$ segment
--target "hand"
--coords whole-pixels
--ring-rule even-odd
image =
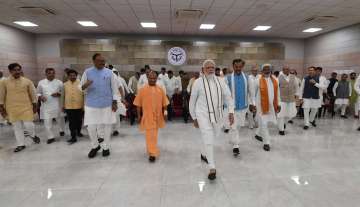
[[[250,105],[249,108],[251,112],[255,113],[256,111],[257,110],[255,105]]]
[[[92,80],[87,80],[86,83],[81,87],[84,89],[88,88],[93,82]]]
[[[196,128],[200,128],[199,127],[197,119],[195,119],[193,124],[194,124],[195,129]]]
[[[52,97],[60,97],[62,95],[58,92],[51,94]]]
[[[230,126],[232,126],[234,122],[234,114],[233,113],[229,113],[229,118]]]
[[[281,109],[281,106],[278,106],[277,111],[276,113],[280,113]]]
[[[309,82],[312,84],[316,84],[316,81],[313,79],[312,78]]]
[[[7,115],[6,109],[2,106],[0,106],[0,113],[3,118],[5,118]]]
[[[46,102],[47,100],[48,99],[44,96],[40,96],[39,98],[41,102]]]
[[[63,106],[62,111],[63,112],[65,112],[65,108]]]
[[[299,99],[299,96],[295,95],[295,98],[296,100]]]
[[[115,112],[116,112],[118,108],[117,103],[117,101],[113,101],[112,104],[112,111]]]
[[[303,99],[300,99],[300,104],[303,104],[304,103]]]
[[[35,103],[33,103],[33,112],[34,114],[37,113],[37,104]]]

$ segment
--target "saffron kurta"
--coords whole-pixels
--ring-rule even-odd
[[[162,108],[168,105],[169,102],[162,88],[157,85],[153,86],[146,85],[140,89],[134,101],[134,105],[142,108],[143,115],[141,120],[140,129],[143,130],[162,128],[165,126],[164,116],[163,113]]]
[[[0,86],[0,104],[4,104],[6,111],[8,115],[8,120],[12,123],[19,121],[33,121],[34,117],[33,108],[33,103],[37,103],[37,99],[36,92],[34,85],[29,79],[22,77],[16,79],[11,76],[6,79],[1,81]]]

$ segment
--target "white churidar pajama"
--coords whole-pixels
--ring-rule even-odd
[[[33,138],[34,136],[35,138],[35,126],[33,122],[31,121],[19,121],[12,123],[13,127],[13,128],[17,142],[17,145],[20,146],[25,146],[25,142],[24,129],[28,132],[29,136]]]
[[[224,116],[221,118],[221,113],[223,113],[223,107],[214,107],[214,112],[212,117],[210,115],[207,100],[208,100],[206,95],[202,78],[200,76],[194,83],[192,88],[190,100],[189,105],[189,109],[191,116],[193,120],[197,120],[201,134],[203,145],[201,149],[205,151],[201,152],[206,155],[209,163],[208,165],[209,169],[215,169],[214,152],[214,140],[218,137],[221,127],[223,123],[223,118],[229,118]],[[222,95],[221,100],[225,100],[225,102],[229,109],[229,113],[233,113],[234,111],[233,101],[232,100],[230,91],[228,87],[223,80],[217,78],[219,81]],[[212,93],[212,102],[214,106],[219,106],[218,102],[219,100],[216,94],[217,88],[215,77],[213,74],[207,77],[209,81],[209,88]],[[214,122],[213,116],[216,117],[216,122]],[[211,105],[211,103],[208,104]]]

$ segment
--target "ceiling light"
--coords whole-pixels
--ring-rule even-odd
[[[270,26],[257,26],[252,30],[259,31],[265,31],[270,29],[272,27]]]
[[[85,27],[96,27],[99,26],[95,23],[91,21],[77,21],[77,23]]]
[[[310,28],[303,30],[303,32],[308,33],[312,33],[317,32],[322,30],[322,28]]]
[[[141,26],[144,28],[157,28],[157,24],[154,22],[141,22]]]
[[[13,23],[26,27],[37,27],[38,25],[28,21],[16,21]]]
[[[201,24],[199,28],[202,29],[209,30],[214,29],[215,25],[216,24]]]

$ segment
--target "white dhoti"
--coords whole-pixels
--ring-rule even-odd
[[[297,113],[296,104],[295,102],[280,102],[281,110],[278,114],[277,116],[278,118],[278,125],[279,131],[284,131],[284,126],[287,121],[292,119],[292,118],[296,116]]]
[[[257,130],[256,131],[256,135],[257,135],[263,138],[264,145],[265,144],[271,145],[270,144],[271,138],[269,133],[268,126],[269,123],[273,123],[275,124],[277,123],[276,114],[273,106],[270,102],[269,111],[267,114],[263,114],[260,112],[259,111],[261,110],[261,106],[257,106],[258,110],[258,118],[259,126]]]
[[[310,122],[312,122],[315,120],[318,109],[319,108],[321,107],[321,103],[322,99],[320,98],[318,99],[303,99],[303,104],[302,108],[304,109],[304,125],[306,126],[310,126]]]
[[[232,131],[231,129],[232,134],[231,137],[231,143],[233,144],[233,148],[239,148],[240,140],[239,132],[239,128],[243,127],[245,126],[246,114],[248,110],[247,107],[246,109],[240,110],[235,111],[234,116],[234,123],[231,127]]]
[[[96,108],[85,106],[84,125],[88,125],[88,132],[91,140],[92,148],[95,148],[99,146],[99,144],[98,137],[99,137],[103,136],[104,140],[101,144],[102,145],[101,147],[105,150],[109,149],[110,138],[111,132],[111,127],[116,121],[116,113],[112,111],[112,107],[111,106],[103,108]],[[103,128],[103,131],[100,129],[99,128]]]
[[[25,128],[29,135],[29,136],[33,138],[35,137],[35,126],[33,122],[27,121],[19,121],[12,123],[14,132],[15,133],[15,137],[17,141],[17,145],[20,146],[25,146],[25,141],[24,130]]]
[[[209,118],[208,120],[207,114],[203,114],[203,118],[198,117],[197,122],[198,120],[199,128],[200,130],[203,143],[202,150],[202,154],[203,154],[207,157],[209,170],[210,169],[215,169],[214,152],[214,140],[219,136],[221,128],[223,121],[216,123],[210,123]]]
[[[120,101],[118,101],[118,108],[116,112],[116,121],[112,126],[112,131],[118,131],[119,133],[121,124],[120,121],[120,115],[125,116],[126,116],[126,108],[124,104]]]
[[[59,105],[59,101],[55,99],[55,100],[50,101],[50,97],[47,102],[42,103],[40,110],[40,118],[44,120],[44,124],[47,136],[48,139],[52,139],[55,137],[54,133],[53,124],[53,119],[56,119],[60,133],[65,131],[65,124],[64,113],[62,113]]]
[[[339,98],[335,100],[335,104],[336,106],[335,111],[339,111],[337,110],[341,109],[341,115],[344,116],[346,112],[346,109],[349,104],[349,99],[347,99]]]

